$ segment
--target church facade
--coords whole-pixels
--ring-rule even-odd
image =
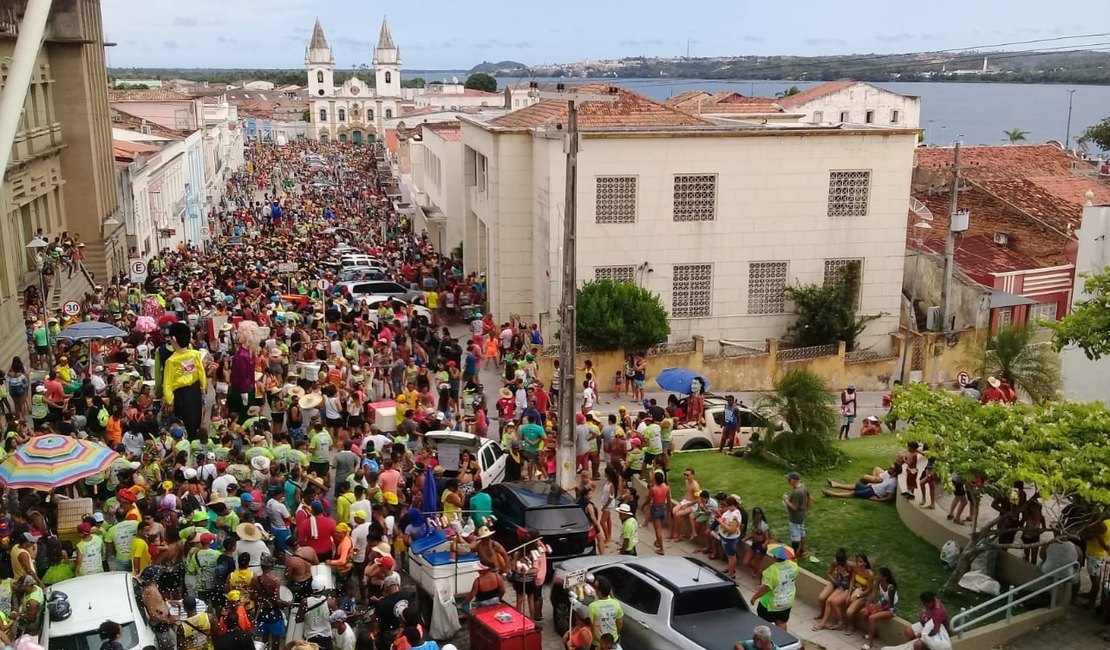
[[[327,43],[321,24],[317,19],[305,58],[310,107],[311,132],[317,141],[368,143],[380,139],[385,121],[399,116],[402,99],[401,76],[402,59],[399,50],[393,40],[387,22],[383,20],[378,43],[373,56],[374,88],[355,76],[338,86],[334,84],[335,60],[331,47]]]

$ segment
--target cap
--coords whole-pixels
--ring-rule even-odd
[[[351,527],[346,522],[342,522],[337,524],[335,528],[336,532],[345,534],[351,532]]]
[[[318,577],[313,577],[311,581],[311,588],[313,593],[321,593],[327,590],[326,585],[322,578]]]
[[[37,387],[36,385],[35,392],[38,393],[44,393],[46,392],[46,388],[42,385],[38,385]]]
[[[24,532],[22,537],[24,542],[32,543],[36,543],[40,540],[29,531],[28,532]]]
[[[801,480],[801,475],[797,472],[790,472],[784,476],[788,480]]]
[[[214,452],[207,452],[206,455],[206,460],[210,461],[214,461],[216,458],[216,456]]]
[[[168,491],[173,489],[174,485],[173,481],[167,480],[162,482],[161,486],[163,490],[167,490]]]
[[[184,471],[184,477],[188,480],[192,480],[197,478],[197,470],[194,468],[186,468]]]
[[[362,520],[364,521],[368,519],[368,516],[366,512],[362,510],[357,510],[352,513],[352,517],[357,520]]]
[[[382,556],[384,557],[379,557],[374,560],[374,564],[381,566],[387,569],[392,570],[395,566],[395,560],[390,556]]]
[[[347,619],[347,614],[344,610],[340,609],[333,612],[329,615],[328,619],[330,623],[345,623]]]
[[[88,522],[83,522],[77,526],[78,532],[82,534],[87,534],[91,533],[92,527]]]
[[[199,540],[202,545],[207,546],[209,545],[217,539],[216,535],[209,533],[205,533],[200,536]]]
[[[230,590],[226,595],[228,601],[233,603],[241,601],[241,594],[239,590]]]
[[[401,582],[401,579],[399,574],[395,572],[388,574],[385,579],[383,579],[382,585],[383,589],[392,586],[400,586]]]
[[[95,521],[99,523],[103,523],[104,521],[104,516],[102,512],[93,512],[92,517]]]
[[[253,496],[250,492],[245,492],[240,495],[240,500],[244,503],[248,503],[253,501]]]

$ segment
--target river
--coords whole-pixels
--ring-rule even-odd
[[[921,126],[925,129],[926,143],[945,146],[959,140],[968,145],[1003,143],[1005,139],[1003,131],[1015,128],[1028,132],[1027,142],[1064,141],[1067,126],[1069,89],[1075,89],[1071,133],[1073,140],[1087,127],[1110,115],[1110,86],[984,83],[924,82],[883,83],[876,85],[901,94],[921,96],[922,102]],[[628,88],[660,101],[679,93],[694,89],[710,92],[733,91],[750,96],[773,96],[795,84],[803,90],[819,84],[815,82],[673,79],[605,79],[599,80]],[[453,71],[404,75],[421,76],[430,81],[455,77],[465,80],[466,72]],[[531,79],[518,77],[498,77],[499,87]],[[535,81],[560,81],[548,78],[536,78]],[[564,80],[578,82],[590,81],[585,79]]]

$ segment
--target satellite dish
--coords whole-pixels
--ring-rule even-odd
[[[453,76],[452,79],[452,83],[457,84],[459,83],[457,76]]]

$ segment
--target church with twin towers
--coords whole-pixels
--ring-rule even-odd
[[[354,75],[337,87],[333,81],[336,67],[334,54],[325,37],[322,25],[318,18],[315,23],[310,43],[306,50],[305,61],[313,137],[322,142],[350,142],[359,144],[377,141],[384,132],[384,121],[399,116],[402,99],[401,74],[402,62],[399,49],[394,42],[386,20],[382,22],[379,38],[372,60],[375,86],[371,86]]]

